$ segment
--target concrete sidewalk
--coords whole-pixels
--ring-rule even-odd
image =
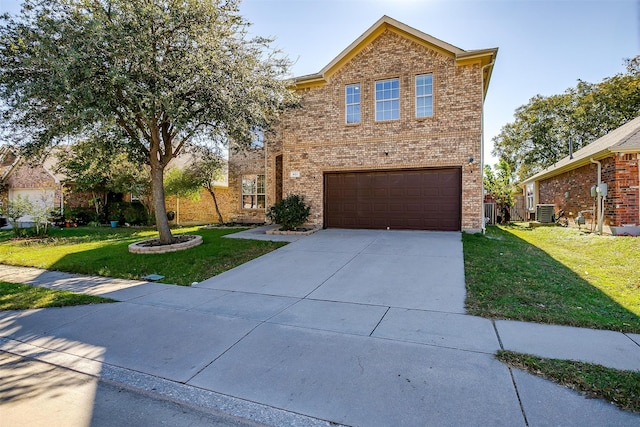
[[[0,279],[112,297],[122,303],[0,313],[0,350],[88,373],[234,416],[270,425],[325,425],[329,422],[351,425],[638,425],[640,417],[507,367],[492,357],[501,348],[544,356],[587,361],[621,369],[640,370],[640,335],[510,321],[493,321],[464,314],[464,275],[460,234],[446,233],[324,230],[192,287],[88,277],[40,270],[0,266]]]

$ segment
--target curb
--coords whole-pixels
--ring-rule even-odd
[[[203,411],[212,412],[222,416],[233,417],[275,427],[283,425],[305,427],[340,427],[341,425],[277,408],[241,399],[147,374],[66,353],[58,352],[10,339],[0,337],[0,351],[77,372],[132,391]]]

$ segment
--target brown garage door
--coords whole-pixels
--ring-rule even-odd
[[[458,231],[461,227],[461,168],[447,168],[445,169],[431,169],[337,173],[324,173],[324,217],[325,227],[348,228],[431,230]]]

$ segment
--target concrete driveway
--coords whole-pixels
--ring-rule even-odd
[[[584,397],[548,382],[508,368],[492,357],[501,347],[498,329],[513,330],[510,340],[517,342],[529,325],[521,322],[496,322],[463,314],[465,292],[461,234],[455,233],[348,230],[323,230],[190,288],[144,282],[110,289],[103,283],[97,284],[98,293],[124,302],[113,304],[0,313],[0,350],[61,364],[79,371],[90,360],[102,379],[150,386],[146,390],[170,389],[166,394],[184,400],[192,398],[197,405],[215,405],[238,416],[274,425],[325,425],[329,422],[356,426],[493,425],[638,425],[638,416],[620,411],[605,402]],[[617,347],[638,345],[620,334],[613,336]],[[598,337],[597,348],[606,348],[606,342]],[[80,279],[73,279],[75,288],[84,286]],[[632,364],[639,360],[631,348]],[[558,340],[567,342],[564,329]]]

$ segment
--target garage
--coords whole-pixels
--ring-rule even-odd
[[[461,227],[461,168],[439,168],[435,169],[392,170],[353,172],[330,172],[324,174],[324,226],[330,228],[397,229],[447,231],[459,231]]]
[[[9,199],[13,201],[20,198],[35,206],[46,208],[50,210],[54,208],[55,196],[55,191],[47,189],[9,189]],[[25,227],[33,225],[33,218],[29,215],[24,215],[18,219],[18,223]]]

